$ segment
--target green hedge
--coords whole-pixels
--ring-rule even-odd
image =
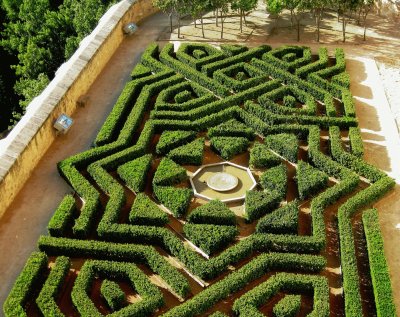
[[[262,233],[287,234],[297,234],[298,230],[298,217],[299,209],[297,201],[293,201],[284,206],[261,218],[257,224],[256,231]]]
[[[260,177],[260,183],[262,187],[266,190],[271,191],[276,191],[282,201],[286,198],[287,186],[287,170],[286,165],[281,164],[271,168],[264,172]]]
[[[176,72],[181,74],[190,80],[198,83],[220,96],[228,96],[231,94],[227,88],[186,64],[178,60],[173,57],[174,51],[174,45],[169,43],[165,45],[160,54],[160,60],[166,65],[171,68]]]
[[[176,188],[167,186],[161,186],[157,185],[152,187],[155,195],[160,202],[167,208],[172,212],[175,217],[179,217],[183,216],[186,212],[193,196],[193,190],[185,188],[184,189],[180,188]]]
[[[153,247],[130,243],[115,243],[91,240],[82,240],[63,238],[58,238],[46,236],[41,236],[38,241],[39,249],[50,255],[59,255],[61,254],[72,257],[90,257],[92,258],[135,262],[147,264],[151,270],[158,274],[180,297],[185,297],[189,290],[189,285],[187,279],[175,268],[168,263],[161,255],[157,253]],[[152,231],[159,229],[152,227]],[[137,228],[146,229],[136,226]]]
[[[269,148],[274,151],[288,160],[292,162],[296,162],[298,154],[298,141],[297,137],[293,134],[281,133],[282,134],[270,135],[266,136],[264,140],[264,144]]]
[[[253,140],[255,136],[253,130],[243,123],[236,120],[236,119],[232,119],[209,129],[208,132],[208,137],[210,138],[218,136],[244,137],[245,137],[250,140]]]
[[[219,154],[222,158],[226,160],[230,160],[234,156],[238,154],[246,151],[248,146],[249,146],[249,142],[247,138],[241,137],[224,137],[212,137],[210,140],[212,149]]]
[[[224,53],[216,48],[208,44],[200,43],[182,43],[179,47],[176,53],[176,58],[183,63],[197,70],[201,70],[202,66],[208,64],[224,59],[225,57]]]
[[[268,81],[268,76],[264,73],[260,71],[256,68],[248,64],[242,62],[235,64],[223,69],[217,70],[213,73],[213,78],[218,82],[229,88],[231,90],[236,92],[243,91]],[[233,77],[236,75],[236,78]]]
[[[209,202],[194,209],[193,209],[187,218],[188,222],[193,223],[197,223],[223,225],[236,225],[236,219],[235,215],[224,203],[219,200],[213,200]]]
[[[371,210],[364,211],[362,217],[367,245],[371,276],[377,314],[377,317],[396,316],[396,307],[395,307],[388,267],[384,253],[384,243],[379,224],[378,213],[377,209],[369,209]]]
[[[298,187],[299,197],[302,200],[309,198],[310,196],[314,196],[320,191],[327,187],[328,181],[328,175],[322,171],[316,169],[303,161],[298,161],[296,179]]]
[[[60,204],[57,208],[49,222],[47,228],[50,235],[55,236],[63,236],[67,228],[71,223],[73,221],[73,217],[76,210],[75,202],[75,198],[71,195],[66,195],[63,199]]]
[[[98,277],[106,279],[110,278],[129,280],[132,287],[141,296],[142,300],[136,303],[127,306],[118,311],[118,315],[135,316],[142,316],[151,314],[164,305],[164,300],[161,292],[155,285],[151,284],[146,275],[132,263],[92,260],[88,260],[83,265],[78,276],[75,281],[71,294],[72,302],[82,317],[87,317],[104,316],[99,311],[89,296],[88,292],[95,278]]]
[[[257,286],[235,301],[233,307],[233,311],[241,316],[246,316],[250,317],[255,316],[264,316],[258,312],[258,308],[280,291],[291,292],[310,292],[314,291],[313,302],[313,311],[306,316],[315,317],[328,317],[330,314],[329,291],[329,287],[327,279],[325,277],[319,276],[296,274],[286,273],[278,273],[270,278],[265,282]],[[285,312],[291,308],[296,309],[300,306],[297,299],[297,303],[291,303],[294,307],[283,306],[275,312],[276,316],[282,316],[279,314]],[[286,314],[283,316],[292,316],[287,314]]]
[[[281,159],[270,151],[267,146],[258,142],[255,142],[253,147],[250,150],[250,155],[249,164],[251,168],[269,168],[277,165],[281,163]]]
[[[244,216],[247,222],[252,222],[257,219],[258,219],[267,213],[277,208],[279,205],[281,194],[275,191],[269,192],[247,191],[245,198],[245,214]]]
[[[143,193],[139,193],[136,197],[134,202],[132,205],[131,210],[129,215],[129,219],[130,223],[137,225],[158,226],[164,226],[169,220],[168,215],[159,208],[147,195]]]
[[[37,305],[44,317],[64,317],[64,315],[61,311],[57,304],[56,300],[58,296],[63,285],[63,283],[69,271],[71,263],[69,258],[62,256],[56,258],[53,268],[52,268],[48,277],[40,292],[40,293],[36,300]]]
[[[322,257],[309,255],[287,254],[265,253],[255,258],[239,269],[233,272],[223,279],[211,285],[195,296],[184,303],[169,310],[164,316],[167,317],[183,317],[196,316],[202,314],[218,302],[226,298],[230,295],[242,289],[251,282],[272,270],[293,269],[304,271],[318,272],[323,269],[325,265],[325,261]],[[317,302],[323,304],[327,301],[319,301]],[[328,286],[323,294],[327,294]],[[329,304],[327,307],[329,313]],[[324,281],[324,287],[326,284]]]
[[[274,306],[273,311],[276,317],[292,317],[296,316],[296,315],[300,309],[301,305],[301,295],[286,295]]]
[[[184,145],[183,145],[172,150],[166,156],[179,164],[186,165],[184,164],[195,165],[201,165],[203,160],[204,147],[204,143],[205,139],[203,138],[199,138],[189,143]]]
[[[144,190],[147,177],[148,177],[148,172],[151,166],[152,158],[152,154],[148,154],[133,160],[118,167],[117,171],[119,176],[123,179],[127,186],[129,188],[135,192],[140,192]]]
[[[177,164],[169,158],[163,158],[160,162],[156,171],[154,175],[153,181],[153,186],[159,185],[161,186],[172,185],[180,183],[188,178],[186,170],[181,166]]]
[[[177,130],[173,131],[164,131],[161,135],[156,147],[156,152],[158,155],[162,155],[167,153],[173,149],[177,147],[185,144],[192,141],[196,138],[196,132],[192,131],[188,131]]]
[[[293,85],[286,85],[277,88],[271,91],[266,93],[258,98],[258,102],[264,107],[273,112],[279,114],[295,115],[299,114],[310,115],[315,115],[317,110],[317,105],[313,97],[308,93],[300,89]],[[275,102],[283,99],[283,102],[287,97],[291,97],[292,103],[291,107],[286,106],[286,107],[279,105]],[[294,108],[296,100],[298,100],[305,105],[303,108]]]
[[[324,47],[320,47],[319,50],[319,59],[316,61],[308,64],[296,69],[294,74],[301,78],[307,78],[308,74],[315,72],[321,69],[324,69],[328,64],[328,62],[329,58],[327,49]]]
[[[29,301],[36,290],[37,290],[38,284],[44,278],[44,274],[47,268],[48,260],[46,254],[39,252],[34,252],[30,256],[20,274],[16,280],[6,300],[3,305],[3,311],[6,317],[27,316],[27,315],[24,309],[25,304]]]
[[[274,49],[267,53],[262,56],[263,60],[278,68],[291,72],[307,64],[311,61],[312,54],[311,53],[311,49],[307,47],[295,46],[288,46],[284,45],[280,47],[275,49]]]
[[[364,154],[364,150],[363,141],[361,136],[361,132],[359,127],[352,127],[350,128],[349,129],[349,136],[351,151],[351,153],[357,157],[362,159]]]
[[[211,77],[216,70],[222,69],[241,62],[249,62],[253,58],[259,58],[265,53],[272,49],[267,45],[260,45],[262,46],[255,47],[233,56],[224,59],[224,60],[211,63],[202,67],[202,72],[208,76]]]
[[[353,170],[357,173],[361,175],[366,178],[372,182],[375,182],[383,177],[385,177],[385,173],[373,166],[367,163],[363,160],[343,150],[341,143],[340,135],[340,131],[338,127],[334,126],[329,128],[329,136],[331,152],[334,159],[343,165]]]
[[[235,238],[239,233],[235,226],[228,226],[209,224],[200,224],[186,223],[183,228],[183,230],[188,239],[192,242],[207,254],[210,255],[216,252],[229,246],[229,245]]]
[[[117,283],[113,281],[107,279],[103,280],[103,281],[101,285],[100,292],[103,298],[106,300],[107,304],[111,309],[113,311],[119,310],[123,305],[125,301],[126,297],[125,294]]]

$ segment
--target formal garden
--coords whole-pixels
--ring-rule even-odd
[[[238,45],[223,44],[219,47],[195,43],[182,43],[178,49],[168,42],[162,49],[153,43],[146,49],[90,149],[59,162],[59,173],[75,192],[64,197],[48,224],[48,234],[39,238],[37,251],[30,256],[3,306],[6,316],[154,316],[382,316],[396,315],[377,211],[371,206],[393,188],[395,182],[383,172],[363,160],[363,144],[350,88],[350,79],[343,50],[329,51],[321,46],[317,55],[305,46],[283,46],[272,49],[268,44],[250,48]]]

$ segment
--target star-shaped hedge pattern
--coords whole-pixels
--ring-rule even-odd
[[[395,183],[387,175],[362,160],[362,144],[342,49],[337,49],[332,60],[324,47],[314,56],[308,47],[284,46],[274,49],[266,45],[251,48],[226,44],[218,48],[204,44],[183,43],[175,52],[173,44],[167,44],[161,49],[155,44],[148,47],[94,141],[94,148],[66,159],[58,164],[59,172],[77,194],[65,196],[48,224],[49,235],[40,236],[39,251],[31,255],[4,304],[5,316],[61,316],[78,315],[91,317],[99,315],[126,316],[259,316],[266,315],[285,316],[296,314],[314,316],[342,315],[358,317],[370,310],[381,316],[394,316],[395,312],[376,211],[369,207],[392,188]],[[198,166],[226,160],[251,168],[259,183],[258,187],[248,192],[242,207],[217,201],[207,202],[193,196],[188,177]],[[366,241],[363,251],[369,256],[370,272],[358,269],[365,258],[355,246],[361,243],[353,233],[354,219],[361,215]]]

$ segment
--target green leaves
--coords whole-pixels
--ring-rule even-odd
[[[280,234],[297,234],[298,226],[298,205],[296,201],[289,203],[286,205],[261,218],[257,224],[257,232],[269,233]]]
[[[249,161],[250,167],[255,168],[267,168],[275,166],[279,164],[280,164],[280,158],[271,152],[266,145],[262,144],[258,142],[255,142],[254,146],[251,148],[250,153],[250,159]]]
[[[280,133],[282,134],[269,135],[265,138],[264,143],[267,147],[271,149],[281,155],[288,160],[292,162],[297,162],[298,145],[298,141],[296,136],[292,134]]]
[[[314,195],[327,186],[328,180],[328,175],[321,171],[311,166],[303,161],[298,161],[297,173],[296,178],[298,186],[298,190],[300,199],[306,199],[312,195]]]
[[[170,158],[174,161],[180,164],[201,165],[203,158],[204,142],[204,138],[199,138],[186,145],[183,145],[170,151],[166,156]]]
[[[175,148],[179,146],[181,146],[195,139],[196,135],[196,133],[192,131],[187,131],[179,130],[171,131],[167,130],[162,133],[156,147],[156,153],[160,155],[168,153],[170,151]]]
[[[211,145],[213,150],[220,154],[223,159],[230,160],[234,156],[247,150],[249,143],[248,139],[241,137],[214,137],[210,139]]]
[[[129,220],[132,224],[136,225],[157,226],[164,226],[169,220],[168,215],[159,208],[148,196],[143,193],[138,193],[131,209],[129,216]]]
[[[275,191],[271,192],[247,191],[245,199],[245,218],[247,222],[251,222],[261,217],[267,213],[277,208],[279,204],[281,195]]]
[[[133,160],[118,167],[117,171],[119,176],[124,180],[127,186],[132,190],[136,192],[140,192],[144,190],[146,178],[151,165],[152,157],[151,153],[143,156]]]
[[[236,227],[231,226],[227,226],[207,224],[196,224],[186,223],[183,228],[185,234],[188,238],[191,241],[202,250],[209,255],[210,255],[227,246],[231,242],[232,242],[238,233]]]
[[[236,225],[236,221],[235,214],[222,202],[218,200],[213,200],[208,203],[196,208],[196,209],[192,210],[187,219],[191,223],[215,224],[220,225]]]
[[[158,185],[170,185],[177,184],[188,178],[185,169],[168,158],[163,158],[160,163],[155,173],[153,180],[153,186]]]

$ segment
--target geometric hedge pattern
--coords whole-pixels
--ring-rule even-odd
[[[48,225],[49,235],[41,236],[38,242],[39,251],[31,255],[3,307],[6,316],[153,316],[293,316],[361,316],[373,310],[379,316],[395,316],[387,265],[384,257],[376,210],[370,207],[393,187],[394,181],[381,171],[363,160],[363,147],[346,70],[344,52],[339,48],[331,58],[325,48],[320,48],[318,56],[312,55],[309,47],[285,46],[274,49],[266,45],[251,48],[235,45],[222,45],[218,48],[205,44],[182,44],[175,52],[173,44],[166,44],[161,50],[155,43],[148,47],[98,134],[91,149],[68,158],[57,164],[60,174],[75,192],[63,199]],[[229,160],[251,169],[259,184],[254,190],[247,192],[243,211],[216,200],[208,202],[194,197],[187,176],[201,165]]]

